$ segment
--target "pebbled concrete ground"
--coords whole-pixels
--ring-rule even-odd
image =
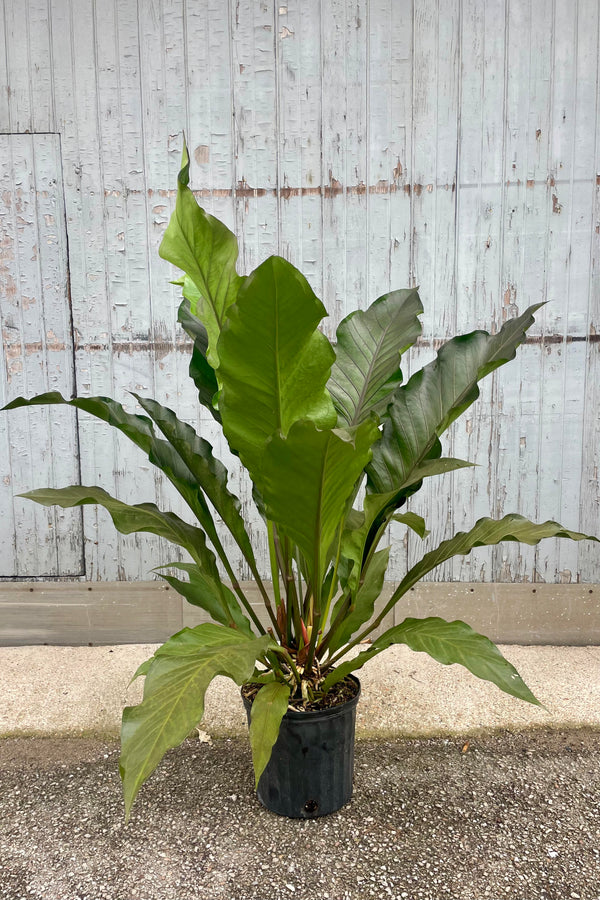
[[[153,646],[0,648],[0,900],[289,900],[366,900],[389,897],[393,900],[572,900],[600,900],[600,647],[503,647],[504,651],[548,710],[528,706],[477,680],[457,666],[444,667],[405,648],[392,648],[361,670],[363,692],[358,709],[354,798],[348,806],[328,818],[304,821],[282,819],[262,808],[255,797],[245,720],[237,688],[222,678],[210,689],[202,735],[170,753],[139,794],[129,825],[124,826],[116,736],[123,704],[138,702],[141,683],[126,687],[135,667],[153,651]]]
[[[261,807],[254,795],[249,747],[243,738],[224,738],[208,743],[189,741],[170,755],[142,790],[128,826],[124,825],[115,743],[78,738],[6,739],[0,742],[0,899],[5,900],[270,900],[380,900],[484,900],[600,899],[600,732],[582,730],[489,735],[467,741],[445,738],[357,741],[354,798],[348,806],[323,820],[291,820],[280,818]]]

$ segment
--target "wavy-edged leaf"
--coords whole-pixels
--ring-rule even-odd
[[[152,420],[144,416],[126,412],[121,404],[107,397],[98,396],[94,397],[66,399],[58,392],[50,392],[30,399],[18,398],[8,405],[7,409],[37,405],[64,404],[86,412],[106,422],[124,434],[135,444],[147,454],[151,463],[161,469],[188,504],[212,541],[217,540],[217,534],[211,513],[195,478],[179,454],[170,443],[157,437],[154,431]]]
[[[337,330],[336,358],[328,385],[335,406],[343,422],[350,426],[356,426],[374,414],[379,415],[384,411],[402,377],[399,369],[401,354],[410,347],[421,333],[421,323],[417,317],[424,311],[416,289],[394,291],[379,298],[365,311],[358,310],[352,313],[341,322]]]
[[[100,487],[92,486],[72,486],[57,489],[49,488],[35,490],[19,495],[46,506],[58,505],[64,508],[97,504],[105,508],[109,513],[117,530],[124,534],[139,532],[148,532],[164,538],[186,549],[203,569],[212,570],[218,573],[214,555],[206,546],[204,531],[179,518],[175,513],[161,511],[154,503],[145,503],[134,505],[128,505],[114,498]]]
[[[550,520],[537,525],[519,514],[509,514],[498,520],[486,517],[477,521],[470,531],[457,533],[454,537],[442,542],[437,548],[429,552],[414,566],[406,574],[393,595],[397,600],[402,596],[427,573],[453,556],[469,554],[473,548],[480,546],[491,546],[504,541],[514,541],[534,545],[546,538],[559,537],[577,541],[584,540],[598,541],[596,537],[569,530],[557,522]]]
[[[286,260],[275,256],[269,258],[253,272],[240,292],[219,340],[218,351],[220,363],[217,372],[220,385],[219,406],[225,434],[232,449],[236,450],[262,492],[260,476],[266,443],[271,436],[280,432],[285,436],[295,421],[307,418],[322,427],[335,425],[336,415],[326,386],[334,356],[333,349],[317,326],[327,312],[302,274]]]
[[[191,604],[196,606],[208,613],[215,622],[230,626],[232,621],[240,631],[250,637],[253,633],[249,619],[244,615],[234,594],[213,572],[207,572],[196,565],[188,563],[174,562],[157,567],[154,571]],[[159,570],[174,568],[186,572],[189,577],[189,582],[164,573]]]
[[[424,518],[413,512],[409,511],[402,514],[396,514],[392,516],[392,520],[405,525],[413,531],[422,539],[426,538],[430,533],[426,526]]]
[[[153,656],[141,663],[128,683],[128,687],[138,678],[147,675],[150,668],[154,661],[154,656]]]
[[[393,644],[405,644],[413,650],[426,653],[444,665],[459,663],[479,678],[490,681],[508,694],[537,705],[541,705],[519,675],[517,671],[502,655],[496,646],[486,637],[476,632],[468,625],[461,621],[448,622],[436,616],[423,619],[407,618],[399,625],[388,630],[373,643],[370,649],[361,653],[353,659],[343,663],[327,676],[323,685],[324,691],[351,672],[362,667],[367,661]]]
[[[219,515],[227,526],[250,565],[255,567],[254,553],[241,512],[241,504],[237,496],[230,492],[227,486],[228,474],[226,467],[214,456],[211,444],[196,433],[192,426],[179,420],[173,411],[150,398],[144,398],[134,394],[141,406],[160,430],[192,475],[194,480],[211,502]]]
[[[415,484],[414,474],[426,461],[439,458],[441,454],[440,436],[458,416],[479,397],[478,381],[515,356],[516,350],[525,338],[527,329],[534,323],[533,313],[543,304],[536,304],[518,317],[510,320],[493,336],[481,330],[454,338],[441,347],[435,360],[413,375],[407,384],[396,389],[385,416],[382,439],[374,450],[373,459],[367,470],[367,490],[374,493],[401,492],[402,486]]]
[[[195,309],[192,301],[191,312],[198,317],[205,327],[208,335],[207,360],[213,369],[218,365],[217,342],[229,309],[236,299],[244,278],[237,273],[238,244],[235,236],[221,221],[204,211],[198,204],[189,186],[189,168],[190,162],[187,147],[184,142],[181,167],[178,177],[176,206],[163,237],[159,250],[159,255],[183,271],[191,280],[199,292]]]
[[[205,691],[215,675],[226,675],[240,685],[251,676],[256,661],[267,649],[272,639],[267,636],[249,639],[238,632],[220,625],[204,624],[192,629],[186,628],[168,640],[156,653],[146,674],[143,702],[135,707],[128,707],[124,710],[122,723],[120,769],[123,786],[127,818],[134,800],[141,786],[154,770],[167,750],[179,745],[203,716]]]
[[[331,655],[347,642],[373,616],[375,603],[382,591],[389,559],[390,547],[386,547],[374,554],[357,589],[352,591],[347,611],[342,622],[335,632],[329,643],[329,651]],[[341,595],[334,607],[330,620],[334,622],[338,613],[344,604],[345,596]]]
[[[263,686],[256,695],[251,708],[251,718],[249,732],[255,778],[256,788],[261,776],[268,763],[279,733],[281,722],[287,710],[290,693],[290,686],[277,681],[271,681]]]
[[[276,434],[268,444],[265,453],[263,497],[269,515],[281,531],[295,542],[311,566],[310,584],[321,585],[328,559],[328,552],[365,465],[370,458],[372,442],[378,438],[379,432],[374,422],[368,421],[352,431],[337,430],[320,431],[311,422],[301,421],[292,426],[287,438]]]
[[[190,301],[187,296],[190,292],[190,286],[195,287],[187,275],[180,282],[183,286],[184,299],[180,304],[178,314],[178,320],[184,330],[193,341],[193,348],[189,366],[189,374],[197,389],[200,403],[206,407],[217,421],[221,422],[220,414],[215,405],[215,400],[218,389],[218,385],[214,369],[207,360],[208,336],[206,329],[197,317],[192,314]]]
[[[465,460],[449,457],[439,457],[441,458],[425,459],[422,464],[411,470],[407,479],[400,487],[401,491],[421,481],[425,478],[443,474],[463,468],[473,467],[477,464]]]
[[[48,392],[29,399],[21,397],[17,398],[5,406],[4,410],[41,405],[67,405],[86,412],[98,418],[116,428],[128,437],[139,447],[147,453],[150,452],[152,441],[155,437],[151,421],[145,416],[128,413],[120,403],[104,396],[67,398],[63,397],[59,392]]]

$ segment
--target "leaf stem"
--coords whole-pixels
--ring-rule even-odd
[[[343,523],[340,523],[339,529],[336,556],[334,566],[332,579],[330,588],[324,611],[321,618],[324,628],[326,626],[331,604],[336,592],[336,586],[338,569],[341,556],[342,535]]]
[[[232,568],[220,540],[216,534],[213,537],[213,542],[216,550],[231,581],[233,589],[248,614],[259,631],[259,634],[267,634],[265,630],[242,590],[238,580],[233,572]],[[277,629],[277,623],[275,618],[271,616],[275,628]]]

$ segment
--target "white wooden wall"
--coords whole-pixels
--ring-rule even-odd
[[[303,270],[329,309],[328,336],[343,316],[394,287],[419,284],[425,308],[423,339],[412,357],[412,368],[430,359],[440,341],[457,332],[500,325],[506,317],[539,300],[550,300],[515,361],[485,381],[480,402],[453,428],[449,452],[475,460],[480,467],[433,480],[413,507],[424,514],[437,540],[487,514],[517,511],[538,520],[553,517],[570,527],[600,533],[600,361],[600,225],[599,6],[591,0],[278,0],[3,0],[0,22],[0,137],[2,189],[0,203],[0,319],[3,343],[0,401],[50,388],[113,396],[128,403],[127,389],[156,396],[223,448],[210,417],[199,414],[187,375],[187,347],[176,323],[177,299],[157,250],[172,207],[184,128],[192,150],[194,187],[206,208],[224,219],[241,238],[240,270],[247,272],[271,253],[282,253]],[[81,518],[38,510],[12,499],[17,490],[49,484],[96,483],[130,503],[150,499],[181,511],[170,491],[134,447],[82,413],[4,413],[0,422],[0,576],[84,576],[90,580],[148,579],[151,569],[174,555],[153,538],[117,536],[106,514],[87,507]],[[600,581],[600,554],[595,546],[546,541],[539,549],[507,545],[446,564],[432,576],[439,581]],[[394,537],[392,576],[398,577],[421,548],[398,532]],[[250,509],[250,491],[228,455],[233,485]]]

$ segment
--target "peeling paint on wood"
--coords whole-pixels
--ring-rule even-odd
[[[446,452],[476,460],[480,467],[432,480],[415,504],[440,539],[492,510],[558,518],[570,527],[600,532],[600,305],[600,173],[598,5],[594,0],[491,0],[356,0],[291,0],[287,3],[203,0],[116,0],[108,5],[86,0],[5,0],[0,39],[7,51],[0,60],[0,131],[55,132],[63,183],[40,180],[32,163],[19,184],[2,184],[2,204],[26,253],[27,270],[45,272],[49,255],[67,252],[56,193],[64,191],[74,335],[59,322],[69,302],[41,303],[39,290],[15,272],[14,241],[0,235],[3,362],[0,389],[13,393],[36,366],[70,393],[68,360],[74,351],[78,394],[108,394],[123,400],[132,389],[156,396],[201,430],[226,460],[244,509],[252,510],[251,490],[208,413],[200,411],[186,373],[189,345],[176,324],[177,291],[168,283],[172,274],[156,253],[174,203],[182,130],[193,150],[192,187],[199,202],[240,234],[240,271],[246,272],[277,251],[300,267],[330,312],[323,328],[331,338],[341,317],[394,287],[419,283],[425,307],[424,335],[403,365],[405,379],[453,333],[499,325],[531,303],[548,300],[516,361],[484,381],[479,404],[447,435]],[[182,505],[134,447],[102,424],[67,410],[63,426],[81,445],[82,478],[134,503],[151,498],[182,513]],[[599,580],[599,555],[587,546],[548,541],[538,549],[505,545],[447,563],[430,576],[435,580]],[[84,512],[86,572],[91,580],[143,579],[172,552],[152,537],[118,537],[105,513],[88,507]],[[421,541],[394,525],[391,577],[397,578],[422,553]],[[266,572],[268,555],[256,512],[251,527],[259,542],[260,565]],[[0,478],[2,504],[12,504],[12,473]],[[10,452],[27,459],[30,438],[24,430]],[[41,375],[25,385],[31,394],[46,384]],[[21,517],[9,533],[32,533]],[[238,558],[236,575],[249,576]]]
[[[4,361],[0,368],[0,406],[17,397],[55,389],[71,394],[74,389],[73,345],[68,290],[65,223],[59,135],[0,135],[0,157],[8,162],[0,177],[0,329]],[[46,509],[14,496],[31,488],[79,482],[77,424],[65,409],[51,412],[41,409],[18,411],[0,418],[0,577],[79,575],[83,573],[83,541],[81,511]]]

